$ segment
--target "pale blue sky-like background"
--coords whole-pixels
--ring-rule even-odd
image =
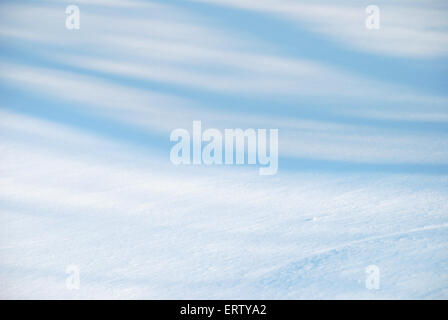
[[[448,298],[447,228],[448,192],[448,4],[444,1],[217,0],[175,1],[73,0],[69,1],[2,1],[0,7],[0,296],[4,298],[228,298],[239,299],[367,298]],[[192,120],[201,120],[204,128],[279,128],[279,173],[273,177],[259,176],[257,166],[173,166],[169,160],[171,130],[180,128],[191,130]],[[374,264],[381,269],[381,289],[368,291],[365,286],[365,267]],[[80,8],[80,30],[65,29],[65,8],[72,3]],[[380,30],[367,30],[365,8],[373,3],[381,9]],[[80,290],[67,290],[65,268],[76,264],[82,273]]]

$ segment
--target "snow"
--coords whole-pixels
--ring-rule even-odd
[[[29,136],[3,135],[0,183],[1,211],[0,266],[1,298],[77,299],[84,298],[223,299],[268,299],[341,298],[345,299],[414,298],[446,298],[448,294],[447,257],[447,177],[442,175],[362,174],[315,173],[283,170],[273,178],[258,176],[256,168],[209,167],[174,167],[165,159],[104,142],[99,138],[66,131],[46,124],[49,141],[36,145]],[[380,290],[367,290],[365,268],[373,264],[380,268]],[[71,264],[80,268],[80,290],[67,290],[65,270]],[[70,146],[61,147],[65,137],[72,137]],[[88,140],[92,153],[83,152]]]

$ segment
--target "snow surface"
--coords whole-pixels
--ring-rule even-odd
[[[448,200],[447,177],[435,175],[334,174],[298,173],[283,171],[273,178],[258,176],[256,169],[174,167],[153,160],[151,155],[132,152],[91,137],[89,146],[82,141],[86,136],[81,134],[78,142],[73,138],[77,134],[41,122],[37,127],[47,127],[48,141],[40,145],[29,142],[35,134],[30,132],[28,137],[11,135],[2,137],[0,272],[1,298],[151,298],[190,299],[229,298],[235,299],[368,298],[447,298],[447,262]],[[380,268],[380,290],[368,290],[365,286],[365,267],[373,264]],[[80,290],[67,290],[65,269],[69,264],[80,267]]]
[[[43,299],[384,299],[448,299],[448,73],[448,8],[445,0],[376,0],[382,15],[381,30],[365,29],[366,3],[353,0],[293,0],[197,0],[193,1],[133,0],[2,0],[0,10],[0,298]],[[174,166],[169,159],[171,130],[181,127],[190,130],[193,120],[201,120],[204,128],[262,128],[279,130],[279,173],[274,176],[258,176],[258,166]],[[80,5],[80,30],[65,29],[65,7],[70,4]],[[366,267],[374,265],[380,269],[380,289],[366,288]],[[80,267],[80,288],[74,291],[67,288],[68,266]]]

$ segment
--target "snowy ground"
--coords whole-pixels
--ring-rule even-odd
[[[259,177],[256,170],[200,168],[190,171],[184,168],[174,169],[156,162],[148,155],[134,153],[92,138],[90,144],[77,139],[76,132],[67,132],[46,123],[48,137],[36,137],[42,144],[24,143],[32,137],[16,136],[2,138],[1,199],[2,207],[1,222],[0,273],[2,298],[286,298],[446,298],[448,294],[447,224],[448,200],[447,177],[435,175],[332,174],[296,173],[283,171],[273,178]],[[372,264],[380,267],[380,290],[368,290],[365,286],[365,268]],[[65,269],[69,264],[80,267],[80,290],[67,290]]]
[[[448,57],[448,8],[445,1],[404,0],[375,2],[381,9],[381,30],[365,29],[366,4],[356,0],[327,1],[274,0],[114,1],[5,0],[0,5],[0,298],[75,299],[83,298],[150,299],[447,299],[448,293],[448,97],[446,93]],[[170,131],[180,127],[191,131],[192,120],[200,120],[206,128],[275,128],[279,130],[279,172],[273,176],[260,176],[255,166],[174,166],[170,161]],[[80,5],[81,29],[68,31],[65,26],[67,4]],[[379,289],[366,288],[367,266],[379,267]],[[73,278],[65,271],[72,265],[80,269],[79,289],[71,290],[66,281]]]

